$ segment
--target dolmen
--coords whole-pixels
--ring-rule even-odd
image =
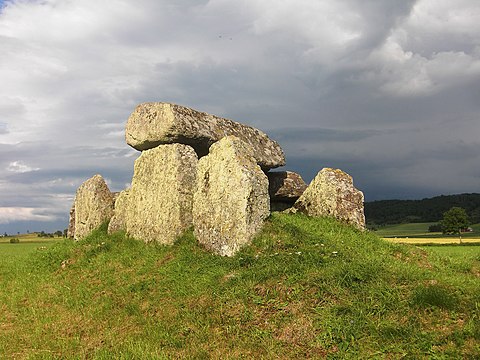
[[[158,102],[139,104],[127,121],[125,136],[127,144],[141,152],[134,165],[134,173],[130,188],[115,194],[111,193],[102,177],[97,174],[79,187],[70,214],[68,235],[76,240],[80,240],[105,221],[109,221],[108,233],[123,231],[128,235],[146,242],[155,242],[167,245],[172,244],[183,232],[192,227],[199,243],[212,253],[224,256],[232,256],[252,240],[261,229],[265,220],[272,211],[302,212],[310,216],[333,216],[362,230],[366,227],[363,212],[363,193],[355,188],[351,176],[337,169],[322,169],[308,187],[299,174],[289,171],[270,171],[285,164],[285,155],[279,144],[258,129],[233,121],[178,105]]]

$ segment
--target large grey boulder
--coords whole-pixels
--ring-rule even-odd
[[[364,198],[363,193],[354,187],[352,177],[341,170],[329,168],[323,168],[316,176],[304,192],[296,202],[293,207],[293,212],[299,211],[308,215],[316,217],[325,216],[332,216],[344,222],[352,225],[362,230],[365,229],[364,202]]]
[[[197,187],[194,195],[193,214],[194,233],[201,244],[214,253],[224,256],[232,256],[243,246],[250,243],[256,233],[262,228],[264,221],[269,215],[268,179],[255,160],[253,149],[247,144],[235,136],[227,136],[211,146],[209,155],[200,159],[198,164],[197,181]]]
[[[195,151],[190,146],[179,144],[160,145],[160,146],[143,152],[135,162],[131,188],[121,193],[116,201],[115,214],[110,232],[125,230],[128,235],[147,242],[157,242],[163,244],[172,244],[176,238],[192,225],[192,209],[194,188],[196,181],[196,169],[198,160]]]
[[[161,144],[181,143],[192,146],[200,157],[207,155],[211,145],[225,136],[232,135],[236,136],[251,146],[257,163],[264,169],[269,169],[285,165],[285,159],[283,151],[278,144],[261,131],[252,127],[229,120],[175,104],[156,102],[139,104],[129,118],[126,127],[126,142],[134,148],[141,151],[153,148]]]
[[[69,230],[71,235],[73,233],[74,240],[79,240],[90,234],[93,230],[97,228],[106,221],[109,221],[113,214],[114,204],[114,198],[102,176],[97,174],[83,183],[78,189],[76,193],[73,209],[74,224],[74,229]]]

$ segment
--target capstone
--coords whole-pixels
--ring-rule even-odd
[[[200,157],[207,155],[211,145],[225,136],[232,135],[236,136],[251,146],[257,163],[265,170],[285,165],[285,157],[283,151],[279,145],[260,130],[243,124],[178,105],[174,104],[157,102],[151,102],[138,105],[127,121],[126,130],[126,142],[134,148],[141,151],[153,148],[161,144],[181,143],[192,146]]]

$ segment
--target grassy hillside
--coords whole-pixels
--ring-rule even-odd
[[[65,242],[35,253],[25,261],[13,261],[3,256],[0,265],[0,358],[64,359],[77,358],[102,359],[227,358],[336,358],[340,359],[395,358],[478,358],[480,354],[480,252],[473,252],[467,256],[451,257],[414,247],[387,243],[373,234],[360,232],[330,219],[311,219],[302,215],[273,215],[253,244],[233,258],[223,258],[209,254],[199,247],[191,233],[187,233],[173,246],[147,245],[120,235],[109,237],[102,228],[80,243]]]

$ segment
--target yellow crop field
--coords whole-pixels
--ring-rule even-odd
[[[430,237],[426,238],[404,237],[395,237],[393,238],[384,238],[385,240],[396,243],[417,244],[415,245],[430,244],[460,244],[460,238],[444,237]],[[475,238],[470,237],[466,238],[462,238],[461,243],[467,244],[476,243],[480,243],[480,238]]]

